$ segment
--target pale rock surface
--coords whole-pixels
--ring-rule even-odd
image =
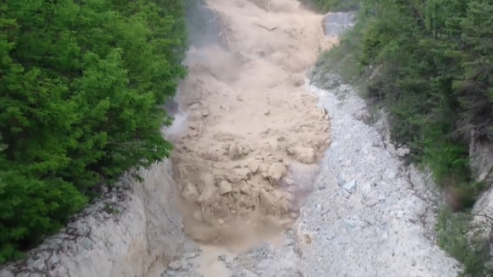
[[[301,264],[304,276],[363,276],[368,277],[417,276],[432,276],[455,277],[457,273],[457,262],[447,256],[434,242],[434,202],[433,185],[428,177],[414,169],[405,167],[399,157],[407,151],[394,148],[386,134],[360,120],[361,111],[366,109],[364,101],[351,90],[344,100],[337,99],[337,87],[326,91],[310,86],[310,90],[319,95],[321,104],[327,109],[331,118],[331,131],[333,142],[327,153],[322,165],[321,189],[313,195],[305,208],[304,217],[301,223],[303,232],[311,234],[314,242],[313,247],[305,252]]]
[[[487,184],[493,184],[493,144],[490,142],[482,142],[479,140],[475,139],[473,134],[469,147],[470,165],[474,172],[478,173],[477,174],[478,181],[484,182]]]
[[[493,228],[493,174],[493,144],[490,142],[484,142],[474,139],[473,135],[472,138],[469,149],[470,163],[471,169],[476,173],[477,181],[484,182],[488,188],[481,196],[476,203],[473,209],[473,214],[475,214],[474,223],[481,228],[481,233],[489,238],[491,236],[491,232]],[[490,246],[491,252],[493,255],[493,245]]]
[[[150,169],[141,171],[141,176],[147,180],[143,183],[137,182],[126,176],[105,194],[103,199],[92,205],[76,216],[75,220],[58,234],[49,238],[39,247],[29,253],[26,259],[17,263],[8,265],[0,269],[0,277],[141,277],[152,274],[152,266],[171,260],[176,255],[180,253],[184,236],[182,230],[180,219],[173,206],[174,184],[169,174],[171,170],[169,161],[153,165]]]

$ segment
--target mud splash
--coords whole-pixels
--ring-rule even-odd
[[[207,0],[212,18],[208,19],[206,26],[215,25],[206,30],[219,39],[204,39],[189,51],[186,62],[189,68],[189,76],[181,86],[177,101],[186,116],[186,123],[175,128],[171,139],[176,147],[173,156],[173,176],[181,193],[180,205],[184,220],[185,232],[191,238],[204,244],[244,247],[276,235],[288,228],[298,219],[300,206],[311,191],[318,172],[317,163],[330,143],[328,116],[325,110],[317,108],[317,97],[304,89],[305,72],[315,61],[320,52],[332,43],[324,40],[322,25],[323,16],[314,14],[302,8],[297,1],[277,0],[266,1],[256,0]]]

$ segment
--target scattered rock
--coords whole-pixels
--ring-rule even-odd
[[[362,108],[354,113],[353,115],[357,120],[365,122],[368,122],[370,115],[367,109],[366,108]]]
[[[373,194],[369,196],[366,196],[364,201],[362,200],[366,206],[370,208],[375,206],[376,205],[380,202],[379,198]]]
[[[396,155],[401,156],[399,157],[403,157],[409,154],[410,153],[410,149],[408,148],[403,147],[401,148],[396,149]]]
[[[381,134],[383,134],[386,130],[387,129],[385,121],[383,118],[381,118],[372,126]]]
[[[170,262],[168,266],[170,269],[175,270],[179,270],[182,266],[182,265],[181,261],[177,260]]]
[[[277,184],[282,177],[284,177],[287,172],[287,170],[286,166],[282,163],[277,162],[270,165],[267,172],[267,176],[272,183]]]
[[[378,200],[381,202],[385,201],[386,199],[385,195],[381,194],[378,196]]]
[[[188,252],[183,255],[186,259],[191,259],[195,258],[201,254],[197,251],[192,251],[194,252]]]
[[[352,192],[356,191],[357,185],[357,183],[355,179],[353,179],[353,180],[347,183],[342,186],[345,190],[351,193],[354,193]]]
[[[264,190],[262,189],[260,192],[259,196],[260,204],[263,209],[267,211],[271,211],[274,207],[274,206],[276,199],[272,196],[274,195],[270,194]]]
[[[346,181],[342,172],[341,171],[338,175],[337,180],[337,182],[339,186],[343,186],[346,182]]]
[[[27,268],[30,270],[43,270],[45,266],[44,259],[39,258],[39,259],[34,260],[32,259],[28,259],[27,262]]]
[[[227,180],[232,183],[237,183],[243,180],[248,180],[251,174],[251,171],[247,168],[235,168],[226,176]]]
[[[13,273],[9,270],[5,268],[6,269],[1,269],[0,272],[0,276],[5,277],[15,277]]]
[[[393,170],[389,169],[385,171],[385,177],[389,180],[394,180],[396,178],[397,174],[398,173]]]
[[[311,197],[302,217],[309,230],[317,231],[316,242],[302,260],[304,276],[317,276],[331,274],[335,276],[408,276],[413,270],[411,266],[422,269],[421,276],[456,276],[455,262],[444,254],[433,250],[436,246],[422,234],[429,232],[422,226],[413,225],[409,228],[408,218],[415,210],[424,211],[428,203],[414,201],[406,186],[399,188],[406,178],[397,169],[402,163],[393,152],[393,147],[386,132],[386,122],[382,118],[377,124],[376,128],[362,123],[368,116],[364,101],[351,91],[338,106],[339,95],[335,95],[336,90],[324,91],[313,88],[313,92],[320,93],[322,105],[329,111],[331,119],[331,134],[335,140],[330,147],[327,156],[322,162],[322,180],[318,185],[324,191],[319,191]],[[407,257],[403,255],[417,250],[426,249],[427,253],[435,253],[426,257]],[[322,261],[342,259],[346,262],[325,265]],[[388,260],[392,260],[393,265],[388,267]],[[388,144],[383,148],[383,138]],[[378,180],[378,186],[372,186]],[[313,263],[316,259],[320,264]],[[430,264],[429,259],[435,261]]]
[[[250,172],[254,174],[258,172],[259,168],[259,164],[255,161],[250,161],[247,165],[247,166],[250,171]]]
[[[293,148],[288,148],[287,151],[290,155],[292,155],[300,162],[310,164],[315,163],[316,159],[317,159],[315,150],[313,148],[309,147],[295,147]]]
[[[348,191],[344,189],[342,190],[341,191],[342,196],[346,198],[347,200],[351,195],[352,194]]]
[[[195,110],[200,108],[201,107],[201,103],[195,103],[191,104],[188,108],[190,110]]]
[[[229,147],[228,152],[229,158],[233,160],[237,159],[238,158],[242,155],[243,151],[242,147],[235,142],[232,142]]]
[[[198,191],[196,186],[190,183],[187,183],[184,188],[182,194],[182,195],[187,201],[191,201],[194,202],[198,199],[200,195]]]
[[[49,260],[50,265],[51,264],[55,264],[59,263],[61,259],[60,258],[56,253],[53,253]]]
[[[229,182],[225,181],[221,181],[219,185],[219,191],[221,195],[227,194],[228,193],[232,191],[232,186]]]
[[[344,222],[347,228],[350,229],[355,229],[362,228],[366,226],[366,223],[358,219],[344,219]]]
[[[211,202],[211,200],[215,195],[216,188],[214,182],[214,176],[211,174],[205,174],[202,176],[203,186],[202,191],[198,199],[199,204],[200,203],[206,203]]]

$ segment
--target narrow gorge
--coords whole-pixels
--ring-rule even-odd
[[[190,73],[180,86],[174,103],[168,103],[167,108],[175,117],[174,124],[162,131],[174,146],[170,159],[140,172],[145,181],[139,183],[128,174],[97,203],[87,209],[57,235],[47,239],[43,245],[30,252],[27,259],[0,269],[0,277],[65,277],[117,277],[308,277],[331,276],[341,277],[456,276],[460,265],[435,245],[434,233],[435,197],[430,178],[413,167],[406,167],[401,160],[406,149],[396,149],[391,144],[384,118],[372,126],[365,123],[369,111],[353,87],[341,83],[336,77],[311,70],[321,53],[337,43],[337,35],[354,23],[351,13],[317,14],[306,9],[296,0],[206,0],[207,4],[197,8],[203,29],[191,30],[192,45],[185,61]],[[315,87],[314,82],[336,84],[324,90]]]

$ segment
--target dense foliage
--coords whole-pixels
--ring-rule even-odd
[[[493,88],[493,19],[488,16],[493,9],[493,2],[487,0],[465,1],[454,0],[450,1],[435,0],[419,1],[384,0],[362,0],[358,24],[342,41],[340,47],[327,55],[331,62],[343,62],[353,66],[349,78],[373,75],[366,88],[367,96],[376,104],[385,107],[390,113],[392,137],[397,143],[410,145],[414,159],[425,163],[432,169],[439,184],[452,189],[464,197],[463,206],[470,205],[480,185],[474,182],[468,164],[468,144],[471,139],[487,141],[493,139]]]
[[[383,0],[362,0],[357,26],[343,38],[339,46],[324,57],[328,68],[335,68],[352,82],[363,81],[366,95],[376,107],[383,107],[390,113],[391,133],[394,140],[411,148],[413,160],[430,167],[438,184],[454,196],[453,208],[462,209],[469,208],[482,188],[482,184],[475,182],[474,172],[470,172],[468,146],[471,140],[492,143],[493,137],[493,23],[493,1],[489,0],[427,0],[423,1]],[[486,276],[484,245],[473,245],[465,233],[469,225],[458,220],[459,216],[443,216],[439,225],[440,244],[466,266],[462,276]]]
[[[123,172],[132,167],[145,167],[167,156],[172,146],[162,138],[161,128],[171,120],[159,106],[169,97],[174,95],[178,79],[185,76],[186,70],[181,65],[186,43],[183,1],[167,0],[55,0],[6,0],[0,4],[0,136],[0,263],[19,256],[22,251],[40,242],[43,237],[56,231],[65,224],[69,216],[82,209],[91,198],[96,184],[112,182]]]
[[[470,1],[448,0],[409,1],[389,0],[366,0],[363,15],[367,17],[362,42],[361,62],[363,66],[372,64],[380,66],[379,73],[369,86],[369,96],[384,102],[392,114],[393,135],[396,140],[411,146],[414,156],[421,157],[430,166],[439,184],[462,190],[461,194],[474,193],[476,188],[470,177],[468,162],[468,142],[472,139],[489,139],[493,116],[493,51],[493,19],[488,15],[493,9],[493,2],[486,0]]]

